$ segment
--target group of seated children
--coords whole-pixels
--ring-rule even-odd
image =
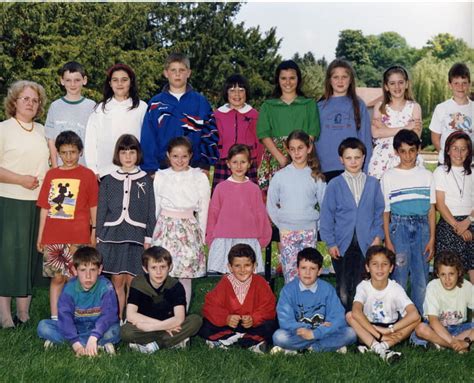
[[[58,304],[58,320],[46,319],[39,322],[38,335],[45,340],[45,348],[68,341],[77,355],[96,356],[100,348],[111,354],[115,353],[114,345],[122,339],[134,350],[144,353],[152,353],[163,348],[186,348],[190,337],[200,333],[209,347],[226,349],[234,344],[261,354],[273,343],[272,354],[282,352],[290,354],[307,350],[315,352],[334,351],[345,353],[348,345],[356,343],[356,335],[365,346],[357,347],[360,352],[372,351],[389,363],[400,358],[401,354],[389,349],[411,336],[414,344],[431,345],[437,348],[450,348],[461,353],[469,351],[474,335],[474,323],[467,321],[467,308],[474,308],[472,285],[463,281],[463,268],[456,255],[448,252],[442,253],[435,263],[435,271],[438,278],[430,282],[424,305],[427,323],[421,323],[419,314],[401,286],[389,278],[395,266],[395,254],[381,245],[368,248],[365,265],[369,279],[362,281],[357,287],[351,312],[346,313],[334,289],[328,282],[318,279],[322,272],[323,257],[315,248],[306,248],[299,252],[297,258],[297,277],[282,289],[276,308],[279,330],[275,318],[275,298],[267,282],[255,272],[256,262],[254,250],[248,244],[237,244],[230,250],[228,257],[230,274],[224,275],[213,290],[207,293],[202,311],[204,319],[195,314],[186,315],[186,302],[184,289],[178,280],[168,275],[172,267],[172,258],[165,248],[154,246],[144,251],[141,261],[146,275],[134,277],[127,305],[127,323],[119,327],[117,299],[112,284],[100,274],[102,270],[102,257],[93,247],[81,247],[73,256],[75,277],[71,278],[62,291]]]

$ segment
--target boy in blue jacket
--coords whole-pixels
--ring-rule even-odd
[[[380,245],[384,237],[383,224],[384,200],[380,185],[377,179],[362,172],[366,151],[365,145],[357,138],[351,137],[342,141],[338,148],[338,152],[345,171],[328,184],[321,208],[320,223],[320,232],[321,238],[328,246],[336,276],[336,291],[347,313],[351,309],[357,286],[362,280],[364,275],[365,254],[368,248],[373,245]]]
[[[336,294],[335,289],[327,282],[317,279],[322,271],[323,257],[315,248],[306,248],[298,253],[297,261],[298,276],[282,288],[277,306],[277,312],[280,328],[273,335],[274,346],[270,353],[274,354],[280,352],[291,353],[307,350],[316,352],[335,351],[343,353],[347,351],[346,346],[356,341],[356,333],[346,324],[344,309]]]
[[[110,354],[115,354],[114,344],[120,341],[120,331],[117,299],[114,288],[111,282],[100,274],[102,270],[102,257],[94,247],[85,246],[77,250],[73,256],[73,260],[76,277],[70,279],[63,289],[58,302],[58,320],[47,319],[40,321],[37,331],[39,337],[46,340],[44,346],[48,348],[55,344],[60,344],[68,341],[76,355],[96,356],[100,347]]]
[[[205,97],[193,89],[187,82],[191,75],[190,62],[185,55],[178,53],[172,53],[166,59],[163,73],[168,81],[160,93],[156,95],[150,100],[141,131],[141,145],[143,152],[143,164],[139,167],[148,173],[154,173],[159,169],[166,169],[168,165],[166,153],[169,141],[175,137],[184,136],[191,140],[193,156],[191,162],[191,166],[208,170],[218,158],[218,133],[212,113],[211,106]]]

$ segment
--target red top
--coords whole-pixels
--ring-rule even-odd
[[[98,192],[98,184],[95,174],[89,169],[80,165],[73,169],[65,170],[58,168],[54,168],[49,170],[46,175],[36,205],[48,211],[41,243],[46,244],[90,244],[90,208],[97,206]]]
[[[227,317],[230,315],[248,315],[252,316],[253,322],[253,327],[260,326],[264,321],[275,319],[275,308],[276,300],[266,280],[261,276],[253,274],[251,284],[243,304],[240,303],[227,276],[222,277],[214,289],[206,295],[204,305],[202,309],[203,316],[216,326],[227,326]]]

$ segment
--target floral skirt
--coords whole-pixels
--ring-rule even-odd
[[[68,278],[74,277],[73,266],[73,255],[78,248],[86,245],[80,244],[45,244],[43,251],[43,276],[46,277],[64,276]]]
[[[268,191],[269,183],[274,173],[281,169],[281,167],[279,163],[266,148],[265,148],[260,166],[257,172],[258,184],[261,190],[266,193]],[[285,144],[287,137],[277,137],[272,139],[277,148],[286,156],[288,153]]]
[[[198,222],[194,217],[190,218],[181,218],[159,215],[157,221],[153,237],[153,245],[162,247],[168,250],[172,256],[173,266],[170,275],[177,278],[194,278],[206,276],[206,262],[202,234]]]
[[[281,256],[281,260],[283,273],[286,284],[292,281],[297,275],[297,256],[300,251],[308,247],[311,248],[316,248],[317,232],[314,230],[280,230]]]

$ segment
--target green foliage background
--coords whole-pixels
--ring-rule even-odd
[[[193,72],[190,83],[198,90],[204,93],[216,108],[221,102],[221,88],[226,77],[235,72],[244,74],[249,80],[252,91],[251,103],[257,107],[271,93],[275,67],[281,60],[278,51],[281,42],[276,36],[276,27],[264,32],[254,27],[248,28],[235,20],[242,3],[165,2],[155,3],[0,3],[0,97],[4,97],[10,84],[17,79],[30,79],[41,83],[45,88],[50,102],[64,94],[59,85],[57,71],[66,61],[77,60],[87,68],[89,82],[84,95],[99,101],[106,69],[117,62],[123,62],[133,67],[139,80],[140,97],[146,101],[159,91],[166,81],[162,75],[164,58],[172,51],[185,52],[190,58]],[[361,30],[341,30],[335,51],[336,57],[351,61],[357,73],[357,86],[380,87],[383,70],[394,63],[404,65],[411,73],[415,97],[421,105],[426,122],[437,104],[450,96],[447,84],[447,71],[454,61],[464,61],[474,71],[474,50],[463,41],[445,33],[433,36],[422,49],[410,47],[403,36],[395,32],[384,32],[378,35],[364,35]],[[302,55],[296,54],[292,58],[300,64],[304,79],[304,91],[307,96],[318,99],[322,94],[327,61],[324,57],[317,59],[312,51]],[[0,120],[5,117],[1,107]]]

